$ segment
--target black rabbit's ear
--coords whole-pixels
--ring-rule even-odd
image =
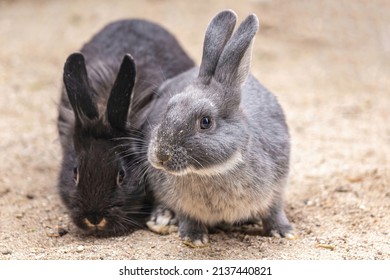
[[[113,128],[121,130],[126,127],[128,113],[130,105],[132,93],[135,82],[136,72],[136,68],[134,60],[131,55],[127,54],[124,57],[114,84],[107,104],[107,115],[108,121]]]
[[[227,86],[241,86],[245,81],[249,73],[250,67],[252,47],[253,41],[259,27],[259,22],[256,16],[253,14],[249,16],[242,22],[237,30],[230,39],[226,45],[219,59],[217,67],[214,76],[216,80]]]
[[[219,58],[223,50],[225,45],[231,36],[236,23],[237,17],[235,13],[231,10],[227,10],[221,12],[214,17],[208,26],[205,36],[203,48],[203,52],[202,59],[199,72],[199,78],[204,79],[207,83],[214,74]]]
[[[97,118],[98,118],[98,111],[92,100],[91,95],[91,89],[89,85],[85,63],[84,56],[80,53],[72,53],[68,58],[65,64],[64,68],[63,79],[68,96],[70,102],[75,114],[77,120],[82,123],[87,119],[91,120]]]

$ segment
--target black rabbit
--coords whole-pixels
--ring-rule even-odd
[[[62,166],[59,177],[58,187],[62,200],[68,209],[74,223],[86,233],[92,233],[102,236],[123,234],[144,226],[145,220],[149,212],[152,199],[138,170],[137,165],[140,161],[137,151],[143,136],[139,129],[144,123],[154,103],[155,91],[162,82],[194,66],[193,62],[187,55],[173,36],[159,25],[148,21],[135,19],[117,21],[108,25],[98,33],[77,53],[71,54],[65,63],[63,79],[64,83],[59,108],[58,127],[63,154]]]

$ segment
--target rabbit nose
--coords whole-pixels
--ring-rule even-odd
[[[171,159],[171,155],[167,153],[162,152],[158,152],[157,154],[157,158],[160,164],[163,165]]]
[[[86,216],[86,220],[87,218],[88,222],[95,226],[100,224],[101,223],[103,219],[103,215],[96,213],[92,213],[87,215]]]

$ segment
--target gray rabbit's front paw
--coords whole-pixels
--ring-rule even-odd
[[[295,239],[297,238],[291,225],[283,225],[285,226],[280,226],[270,229],[269,228],[266,232],[265,230],[265,235],[275,237],[291,239]]]
[[[178,231],[177,222],[174,212],[162,205],[159,205],[155,207],[155,208],[152,212],[149,220],[146,224],[148,228],[152,231],[156,233],[163,234],[163,235],[172,233]]]
[[[203,247],[208,246],[209,239],[208,236],[208,231],[206,226],[205,225],[195,221],[191,219],[186,218],[184,219],[179,219],[180,221],[180,226],[179,228],[180,236],[184,244],[190,247],[195,248]]]
[[[279,237],[284,237],[288,239],[294,239],[297,237],[296,236],[291,225],[286,216],[284,210],[279,208],[280,209],[272,209],[269,215],[263,218],[262,219],[264,235],[268,236]]]

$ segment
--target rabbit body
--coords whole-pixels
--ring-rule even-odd
[[[181,238],[195,246],[203,246],[208,242],[207,229],[226,223],[232,224],[261,218],[265,234],[288,236],[292,229],[283,209],[283,194],[288,175],[290,146],[288,129],[282,109],[274,96],[249,73],[250,47],[258,27],[257,18],[252,15],[247,18],[230,39],[235,23],[235,14],[231,11],[224,11],[216,16],[210,24],[206,34],[202,63],[200,68],[194,68],[162,84],[159,90],[160,99],[155,106],[166,110],[155,110],[148,116],[152,127],[148,152],[148,160],[154,168],[149,172],[149,179],[157,200],[177,213]]]
[[[64,67],[64,85],[59,106],[58,127],[63,155],[61,170],[59,176],[58,189],[62,200],[68,209],[73,222],[85,232],[100,235],[119,235],[143,226],[145,217],[149,214],[152,199],[139,173],[135,171],[139,159],[137,147],[142,140],[142,134],[138,132],[154,102],[153,98],[155,89],[164,81],[192,67],[193,63],[173,36],[162,27],[149,21],[135,19],[117,21],[106,26],[82,47],[80,52],[69,56]]]

